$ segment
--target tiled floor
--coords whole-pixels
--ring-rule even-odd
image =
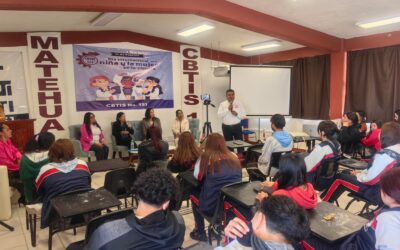
[[[18,205],[13,205],[13,211],[12,218],[5,222],[16,229],[12,232],[11,232],[0,226],[0,249],[3,250],[11,249],[16,250],[23,250],[30,249],[43,250],[47,249],[48,229],[37,229],[37,247],[31,247],[30,232],[26,230],[25,223],[25,208],[23,207],[19,208]],[[77,229],[77,235],[73,235],[72,230],[59,233],[53,236],[53,249],[58,250],[65,249],[70,243],[84,239],[85,229],[86,228],[82,227]],[[193,230],[194,224],[193,215],[189,213],[190,209],[188,208],[183,208],[183,214],[186,226],[185,240],[183,246],[186,247],[198,243],[189,237],[189,233]],[[105,173],[97,173],[92,176],[92,188],[98,188],[103,186]],[[360,210],[362,203],[358,204],[354,203],[350,209],[351,212],[356,212]],[[348,199],[346,195],[343,195],[339,202],[342,206],[347,203]]]

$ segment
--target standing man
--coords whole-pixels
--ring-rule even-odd
[[[222,102],[219,106],[218,113],[218,117],[222,119],[222,129],[224,137],[226,141],[237,140],[243,140],[242,133],[242,129],[240,121],[245,118],[245,111],[243,105],[239,102],[235,100],[235,91],[229,88],[226,92],[226,100]]]

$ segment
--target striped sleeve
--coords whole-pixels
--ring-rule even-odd
[[[199,158],[196,162],[194,168],[194,176],[197,180],[201,181],[202,177],[202,174],[200,172],[200,166],[201,158]]]
[[[320,145],[316,145],[313,151],[304,159],[308,173],[314,172],[320,165],[322,160],[325,159],[332,157],[334,155],[331,148],[329,146],[325,146],[321,147]]]
[[[396,160],[390,157],[389,155],[385,154],[376,154],[376,155],[370,168],[366,170],[363,170],[361,173],[357,174],[357,180],[367,185],[374,185],[379,182],[380,178],[384,172],[385,172],[390,169],[396,164]]]

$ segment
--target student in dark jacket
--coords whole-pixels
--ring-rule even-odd
[[[168,211],[167,208],[172,197],[174,197],[179,187],[176,181],[168,170],[154,168],[140,175],[134,185],[139,202],[136,213],[125,218],[105,223],[95,230],[91,237],[86,249],[91,250],[111,250],[118,249],[153,250],[164,249],[166,250],[179,249],[182,245],[185,233],[185,225],[182,216],[176,211]]]
[[[205,145],[205,149],[196,163],[194,171],[194,176],[200,183],[201,187],[200,194],[191,196],[193,213],[195,221],[195,229],[190,233],[190,237],[195,240],[206,241],[207,239],[205,232],[204,219],[199,211],[208,216],[212,216],[214,214],[220,195],[221,188],[229,184],[242,181],[241,166],[237,156],[227,149],[223,135],[212,133],[207,138]]]
[[[183,172],[190,169],[193,169],[195,163],[199,157],[201,152],[200,147],[197,145],[193,135],[187,131],[180,134],[177,147],[173,157],[169,162],[167,167],[170,171],[174,173],[178,173]]]
[[[48,226],[51,219],[51,207],[50,200],[64,193],[86,188],[90,188],[91,178],[89,169],[84,161],[77,159],[74,155],[74,149],[70,140],[66,139],[59,139],[49,148],[49,163],[42,167],[36,179],[36,188],[39,195],[43,197],[43,202],[41,218],[41,228],[44,228]]]
[[[167,155],[169,146],[168,142],[164,141],[161,136],[161,131],[159,127],[150,127],[146,134],[146,140],[141,143],[138,148],[139,164],[138,169],[138,173],[142,172],[147,170],[147,166],[149,166],[154,161],[158,161],[167,160]]]
[[[362,139],[363,135],[360,131],[360,128],[358,122],[358,118],[355,112],[349,112],[344,115],[342,121],[342,127],[339,134],[338,139],[338,140],[341,144],[342,151],[345,153],[353,153],[351,152],[353,148],[353,147],[359,143],[360,143],[361,139]]]
[[[112,134],[115,138],[117,146],[118,145],[125,146],[129,148],[130,150],[131,144],[131,140],[132,140],[131,136],[134,132],[134,131],[131,126],[131,125],[126,122],[126,117],[124,113],[123,112],[119,112],[118,114],[117,112],[116,120],[113,124],[112,129]]]

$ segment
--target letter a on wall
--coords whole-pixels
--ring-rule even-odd
[[[182,86],[182,109],[185,115],[189,115],[194,118],[202,119],[202,102],[200,98],[201,92],[200,62],[200,47],[194,46],[185,45],[181,45],[180,49],[181,57]]]
[[[34,106],[31,110],[33,118],[36,118],[35,127],[35,132],[48,131],[53,133],[58,137],[63,137],[67,136],[67,130],[68,122],[67,117],[64,87],[63,66],[61,39],[60,33],[55,33],[28,33],[27,37],[28,43],[29,68],[31,74],[33,102]]]

